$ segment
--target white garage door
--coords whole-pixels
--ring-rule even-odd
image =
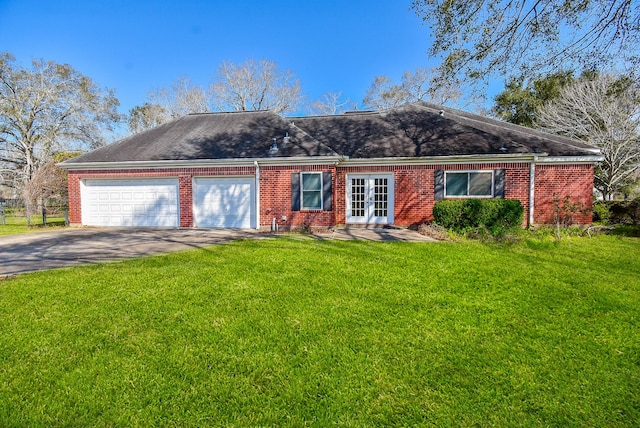
[[[255,202],[255,187],[254,178],[250,177],[232,178],[194,178],[194,222],[197,227],[256,228]]]
[[[90,226],[136,226],[175,227],[179,226],[178,193],[178,183],[176,179],[107,180],[93,179],[87,179],[82,182],[81,197],[82,224]]]

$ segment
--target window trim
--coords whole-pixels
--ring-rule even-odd
[[[495,170],[452,170],[450,171],[444,171],[444,198],[475,199],[486,199],[495,197]],[[491,174],[491,193],[484,195],[469,195],[470,175],[472,173],[482,173]],[[467,189],[465,195],[449,195],[447,192],[447,174],[463,174],[465,173],[467,174]]]
[[[324,210],[324,186],[323,173],[320,171],[300,171],[300,210],[311,211],[320,211]],[[304,195],[305,191],[304,186],[304,175],[320,175],[320,186],[319,190],[307,190],[307,192],[319,192],[320,196],[320,207],[308,207],[304,206]]]

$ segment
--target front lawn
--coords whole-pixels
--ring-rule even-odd
[[[388,426],[639,426],[640,420],[640,239],[607,236],[566,240],[560,242],[530,241],[515,245],[465,243],[388,243],[325,241],[296,236],[261,240],[250,240],[158,257],[26,275],[0,282],[0,426]]]
[[[31,226],[27,226],[27,221],[26,217],[22,216],[6,215],[4,219],[0,216],[0,236],[38,232],[41,231],[48,231],[60,229],[65,227],[65,220],[64,216],[49,216],[47,219],[47,224],[43,226],[43,221],[42,216],[34,215],[31,219]]]

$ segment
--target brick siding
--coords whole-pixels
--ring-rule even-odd
[[[588,224],[593,220],[591,212],[593,197],[594,171],[593,165],[536,165],[535,175],[536,179],[535,192],[535,209],[534,224],[547,224],[555,222],[558,203],[562,204],[567,195],[571,203],[576,203],[582,208],[582,212],[573,213],[573,223]]]
[[[294,228],[299,228],[305,225],[316,227],[329,227],[335,225],[336,197],[336,169],[334,165],[312,165],[308,166],[268,166],[260,167],[260,228],[265,229],[270,228],[274,218],[281,230],[288,230]],[[308,210],[292,211],[292,205],[291,174],[298,172],[332,172],[333,178],[333,210]],[[286,220],[281,219],[285,216]]]
[[[529,163],[495,163],[424,165],[337,167],[333,165],[287,166],[260,166],[260,229],[270,229],[273,219],[283,230],[305,226],[326,227],[346,223],[346,175],[354,174],[394,173],[394,224],[401,226],[416,225],[432,219],[432,210],[435,203],[434,192],[434,172],[440,169],[449,171],[505,169],[505,198],[520,200],[525,209],[525,226],[529,217]],[[192,178],[199,176],[255,176],[255,167],[213,167],[207,168],[130,169],[103,171],[69,171],[69,213],[71,225],[81,225],[80,180],[105,178],[120,179],[173,177],[178,180],[180,205],[180,227],[193,227],[193,199]],[[568,196],[589,211],[592,203],[593,165],[536,165],[535,209],[534,223],[553,223],[555,202]],[[293,211],[291,197],[291,174],[302,171],[333,172],[333,210],[309,210]],[[591,223],[590,212],[575,214],[574,221],[578,223]]]

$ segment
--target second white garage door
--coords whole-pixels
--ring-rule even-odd
[[[213,178],[203,177],[194,179],[194,222],[196,227],[256,228],[255,191],[255,182],[253,177]]]

